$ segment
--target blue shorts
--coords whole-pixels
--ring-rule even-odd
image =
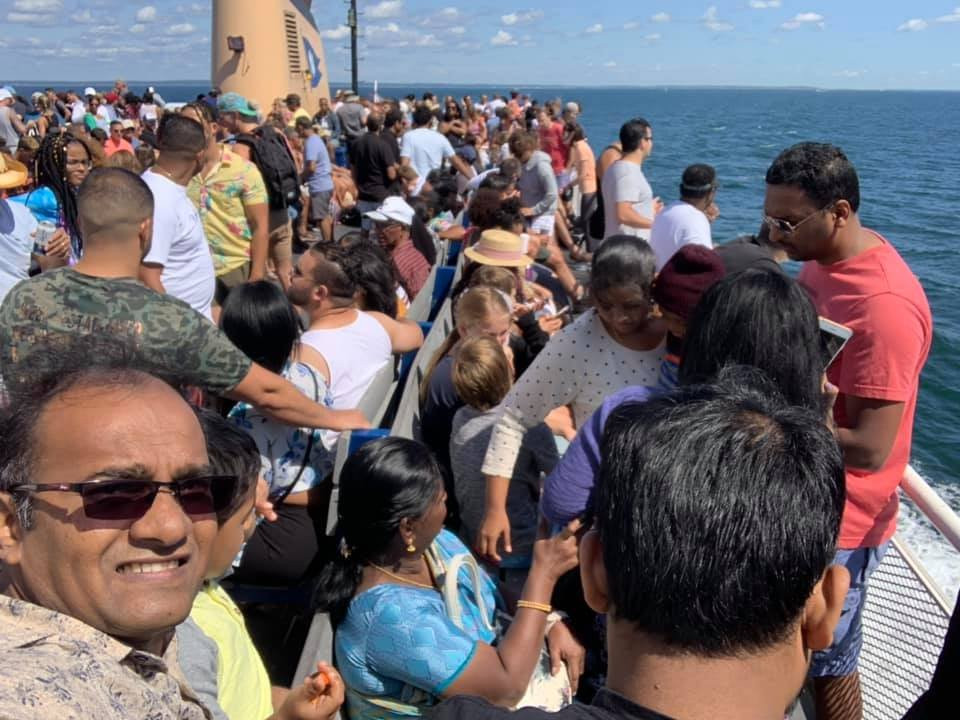
[[[862,631],[862,614],[867,592],[867,585],[870,577],[879,565],[888,548],[889,543],[885,543],[879,547],[837,551],[833,564],[846,566],[850,575],[850,587],[846,596],[839,621],[834,633],[833,643],[827,650],[814,652],[810,672],[811,677],[844,677],[856,672],[863,640]]]

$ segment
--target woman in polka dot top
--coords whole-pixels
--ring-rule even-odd
[[[477,539],[477,552],[491,560],[499,562],[498,543],[502,537],[504,551],[511,552],[510,528],[505,505],[510,479],[525,432],[541,422],[554,407],[571,406],[575,423],[579,426],[601,405],[605,398],[628,386],[656,385],[665,349],[665,329],[661,321],[652,317],[651,289],[655,273],[655,256],[645,240],[628,236],[614,236],[604,242],[593,257],[590,286],[594,307],[553,338],[515,385],[502,404],[482,468],[487,479],[485,515]]]

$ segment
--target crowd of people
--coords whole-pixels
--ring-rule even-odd
[[[848,720],[863,716],[858,664],[868,584],[896,529],[899,484],[909,459],[920,374],[930,349],[933,320],[922,287],[891,243],[859,222],[860,182],[852,162],[833,145],[805,142],[783,150],[768,167],[759,232],[718,244],[711,235],[719,188],[716,169],[700,161],[683,171],[675,201],[661,202],[642,171],[653,149],[652,123],[636,116],[598,156],[587,141],[577,102],[537,102],[525,95],[364,100],[346,91],[309,109],[293,94],[261,109],[239,94],[213,92],[174,108],[151,89],[137,97],[120,80],[108,93],[38,93],[27,102],[10,87],[0,93],[0,716],[130,718],[498,718],[739,718],[781,720],[808,687],[819,720]],[[424,330],[410,315],[437,265],[457,264],[451,333],[438,344],[417,384],[417,438],[385,437],[360,446],[339,467],[334,528],[327,528],[339,434],[370,427],[358,406],[378,375],[424,345]],[[301,654],[261,602],[236,603],[230,593],[247,586],[298,591],[333,622],[335,648],[297,685],[264,657]],[[960,620],[955,612],[933,681],[906,717],[947,718],[955,706],[949,684],[960,666]],[[821,316],[851,331],[838,358],[823,352]],[[786,258],[804,263],[796,280],[781,265]],[[253,633],[252,613],[269,628]]]

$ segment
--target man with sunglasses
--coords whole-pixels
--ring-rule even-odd
[[[374,223],[374,235],[386,252],[390,255],[397,278],[404,291],[412,302],[426,283],[431,271],[431,267],[421,252],[415,247],[411,235],[415,212],[402,198],[395,196],[386,198],[377,209],[366,213],[365,217]]]
[[[173,388],[140,371],[114,367],[89,368],[89,350],[62,348],[61,365],[84,369],[56,373],[35,384],[0,412],[0,595],[0,716],[7,718],[91,717],[106,720],[137,718],[201,720],[209,715],[180,672],[173,629],[187,617],[205,572],[210,548],[217,531],[217,513],[231,505],[238,479],[211,475],[202,431],[194,413]]]
[[[831,145],[806,142],[782,151],[766,173],[765,223],[770,229],[770,242],[782,246],[791,259],[805,263],[798,280],[809,291],[820,314],[853,330],[853,337],[827,372],[829,381],[840,389],[834,412],[838,440],[845,458],[847,499],[834,563],[846,565],[852,579],[832,648],[815,654],[812,671],[819,720],[859,719],[863,713],[857,664],[862,641],[861,620],[868,579],[879,563],[896,528],[898,509],[897,489],[909,459],[920,374],[929,352],[932,336],[932,316],[921,285],[892,245],[879,234],[860,225],[858,214],[860,195],[856,170],[840,149]]]

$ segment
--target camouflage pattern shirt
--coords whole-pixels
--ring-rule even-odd
[[[76,339],[86,336],[92,349],[118,350],[137,368],[165,379],[175,379],[186,385],[197,385],[220,395],[234,388],[249,372],[252,362],[212,323],[185,303],[171,296],[157,293],[132,278],[103,278],[86,275],[68,268],[61,268],[19,283],[8,294],[0,307],[0,375],[11,389],[45,366],[59,348],[76,347]]]

